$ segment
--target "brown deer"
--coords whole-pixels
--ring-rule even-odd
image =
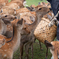
[[[9,20],[3,20],[5,24],[11,23],[13,27],[13,37],[11,38],[7,38],[4,36],[0,35],[0,40],[3,41],[4,41],[3,38],[4,40],[5,38],[5,44],[1,46],[0,51],[0,59],[13,59],[13,55],[15,51],[19,48],[21,36],[21,31],[23,27],[23,19],[19,20],[17,19],[15,20],[10,22]],[[11,41],[11,39],[12,39],[12,40]],[[9,42],[9,40],[10,40],[10,41]],[[0,42],[0,44],[1,44],[1,43]]]
[[[59,59],[59,41],[52,41],[51,43],[46,40],[45,41],[46,48],[47,47],[51,48],[50,49],[51,54],[52,52],[52,58],[50,59]]]
[[[23,47],[25,43],[26,57],[27,55],[26,59],[30,58],[29,57],[28,55],[29,47],[30,45],[31,47],[35,39],[34,32],[35,29],[38,24],[43,16],[44,15],[50,11],[50,9],[41,5],[38,6],[36,6],[35,9],[37,16],[36,20],[31,24],[28,24],[26,23],[24,28],[23,31],[25,30],[26,30],[25,33],[28,32],[27,35],[22,35],[20,47],[20,54],[21,52],[20,56],[21,54],[21,59],[22,59],[23,53]],[[33,59],[33,55],[32,58]],[[24,33],[25,32],[23,32],[23,33]]]
[[[0,17],[0,34],[4,35],[9,38],[10,37],[12,37],[13,33],[13,26],[12,28],[11,24],[6,25],[2,20],[2,19],[11,21],[17,18],[18,17],[16,17],[12,15],[0,15],[1,19]]]
[[[8,0],[0,0],[0,8],[1,8],[7,4],[8,2]]]
[[[23,7],[25,8],[18,9],[13,13],[16,15],[18,15],[20,13],[25,13],[23,12],[27,13],[25,12],[30,12],[27,8]]]
[[[16,9],[23,8],[24,7],[23,2],[24,4],[24,0],[14,0],[5,5],[8,6],[11,8]]]
[[[34,22],[35,21],[36,13],[34,12],[29,11],[27,8],[20,8],[22,9],[18,9],[13,13],[15,13],[15,17],[16,16],[19,18],[23,18],[26,22],[26,23],[30,24]]]
[[[11,0],[11,2],[14,1],[19,1],[23,3],[23,6],[29,6],[26,4],[26,0]]]
[[[18,0],[20,1],[16,0],[14,0],[16,1],[12,1],[6,4],[6,6],[2,7],[0,10],[1,13],[9,14],[13,14],[14,16],[14,11],[17,9],[23,8],[24,7],[23,3],[25,2],[23,1]]]
[[[4,7],[0,9],[0,13],[1,11],[0,15],[5,14],[7,14],[14,15],[15,9],[9,8],[8,6],[4,6]]]
[[[51,6],[49,2],[48,3],[42,2],[41,5],[46,6],[46,7],[51,8]]]

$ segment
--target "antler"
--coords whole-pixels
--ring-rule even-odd
[[[58,17],[59,12],[58,10],[58,12],[51,21],[48,25],[49,27],[53,26],[56,22],[55,22],[57,15]],[[58,24],[58,21],[57,22]]]

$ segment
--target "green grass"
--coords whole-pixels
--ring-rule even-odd
[[[34,58],[32,59],[45,59],[46,49],[45,45],[43,43],[42,46],[43,50],[44,51],[40,50],[40,47],[38,41],[36,39],[36,42],[34,44],[34,57],[33,55]],[[19,49],[15,52],[14,57],[13,59],[19,59],[20,57],[20,53]],[[52,58],[51,57],[51,54],[49,50],[48,52],[48,59]],[[29,55],[29,59],[31,59],[31,50],[29,49],[30,50]],[[24,53],[23,59],[25,59],[25,50]]]
[[[45,59],[46,49],[45,45],[43,43],[42,45],[43,51],[40,50],[40,47],[37,40],[36,39],[36,43],[34,43],[34,57],[33,55],[34,58],[32,59]],[[28,5],[31,6],[29,5],[35,4],[33,5],[38,5],[38,2],[43,2],[40,0],[26,0]],[[18,49],[14,54],[14,58],[12,59],[20,59],[20,50]],[[49,51],[48,58],[49,59],[51,59],[51,54],[49,50],[48,53]],[[31,51],[29,52],[30,56],[29,54],[29,59],[31,59]],[[24,58],[25,56],[25,52],[24,50],[24,55],[23,59],[26,59]],[[8,1],[10,2],[11,0]],[[46,2],[46,1],[45,0],[45,2]]]
[[[46,0],[41,0],[43,1],[39,0],[26,0],[29,7],[30,6],[33,4],[37,6],[39,2],[46,2]],[[10,2],[11,0],[8,1]]]
[[[31,6],[33,4],[37,6],[39,2],[44,2],[40,0],[26,0],[28,5]],[[46,2],[46,1],[47,0],[43,1]]]
[[[8,1],[10,2],[11,0]]]

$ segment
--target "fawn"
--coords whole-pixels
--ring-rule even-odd
[[[52,52],[52,58],[50,59],[59,59],[59,41],[52,41],[51,43],[46,40],[45,41],[46,48],[47,47],[51,48],[50,49],[51,54]]]
[[[11,22],[7,20],[3,20],[5,24],[11,23],[13,27],[13,37],[11,38],[7,38],[4,36],[0,35],[0,40],[5,42],[2,43],[6,43],[5,44],[1,46],[0,51],[0,59],[13,59],[13,53],[19,48],[21,36],[21,31],[23,27],[23,19],[19,20],[17,19],[13,21],[11,21]],[[11,41],[11,39],[12,39],[12,40]]]

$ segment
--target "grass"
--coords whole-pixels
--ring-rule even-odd
[[[44,44],[42,44],[43,51],[41,50],[40,49],[39,43],[36,39],[36,42],[34,44],[34,58],[32,59],[45,59],[46,52],[46,48]],[[14,57],[13,59],[19,59],[20,57],[20,50],[19,49],[15,52]],[[48,59],[52,58],[51,57],[51,54],[49,50],[48,52]],[[31,50],[29,49],[30,50],[29,55],[29,59],[31,59]],[[25,50],[24,53],[23,59],[25,59]]]
[[[43,43],[42,45],[43,51],[40,50],[40,47],[37,40],[36,39],[36,43],[34,43],[34,58],[32,59],[45,59],[46,49],[45,45]],[[43,2],[40,0],[26,0],[28,5],[31,6],[29,5],[35,4],[33,5],[38,5],[39,2]],[[12,59],[20,59],[20,50],[18,49],[14,54],[14,58]],[[49,59],[51,59],[51,54],[49,50],[48,53],[49,51],[48,58]],[[29,59],[31,59],[31,51],[29,52],[30,56],[29,54]],[[23,59],[25,59],[24,56],[25,58],[25,53],[24,51],[24,55]],[[11,0],[8,1],[10,2]],[[46,0],[45,1],[46,3]]]
[[[28,5],[29,5],[29,6],[33,4],[37,6],[39,2],[46,2],[46,0],[26,0]]]

